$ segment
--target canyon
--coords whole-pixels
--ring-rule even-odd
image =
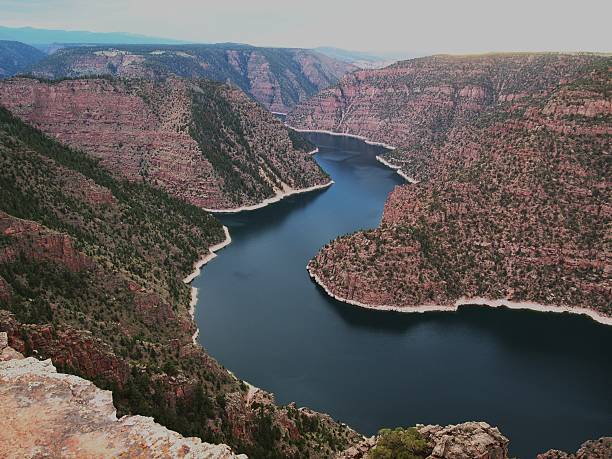
[[[0,108],[0,331],[6,333],[8,346],[25,356],[51,360],[59,371],[88,379],[102,389],[111,390],[118,415],[135,414],[154,417],[157,422],[188,437],[197,437],[211,444],[224,443],[252,457],[328,456],[363,438],[356,432],[326,415],[293,406],[278,406],[270,393],[254,389],[231,374],[192,340],[196,329],[190,314],[191,289],[182,280],[193,271],[193,263],[207,255],[210,247],[222,242],[225,236],[222,225],[207,212],[146,183],[122,180],[101,167],[98,161],[83,152],[66,147]]]
[[[206,443],[197,438],[186,438],[158,424],[151,418],[136,415],[117,418],[111,392],[100,390],[91,382],[76,376],[58,373],[51,360],[40,361],[34,357],[26,357],[8,346],[8,335],[0,331],[0,397],[3,402],[0,408],[0,453],[7,458],[32,458],[51,453],[65,457],[93,458],[126,455],[132,458],[154,458],[247,459],[246,455],[235,455],[228,445]],[[466,423],[456,426],[417,426],[431,453],[426,459],[459,459],[465,457],[477,457],[489,459],[507,459],[507,439],[496,429],[485,423]],[[339,459],[361,458],[376,446],[376,440],[372,437],[338,454]],[[20,412],[10,423],[3,423],[15,412]],[[33,433],[30,428],[34,419],[38,428]]]
[[[356,69],[353,65],[332,58],[312,50],[293,48],[264,48],[238,44],[213,44],[209,45],[134,45],[70,47],[59,50],[30,68],[30,72],[36,76],[49,79],[72,77],[109,75],[125,78],[137,78],[158,79],[174,75],[191,79],[204,78],[232,84],[241,89],[271,111],[285,113],[296,104],[337,81],[343,75]]]
[[[436,56],[401,62],[380,70],[361,70],[346,76],[337,84],[295,108],[288,116],[287,123],[303,130],[323,130],[356,135],[396,147],[380,157],[415,183],[399,186],[388,197],[380,227],[338,238],[324,247],[307,266],[312,277],[335,297],[353,304],[400,311],[452,309],[458,301],[464,303],[496,300],[556,307],[560,310],[578,308],[606,323],[611,316],[610,250],[606,235],[612,213],[609,162],[612,104],[609,94],[611,59],[605,55],[552,53],[467,56]]]
[[[349,133],[397,148],[387,151],[374,147],[362,158],[349,148],[314,160],[315,144],[286,127],[238,89],[227,84],[197,79],[200,70],[174,75],[188,61],[206,69],[202,49],[164,48],[111,48],[66,49],[61,59],[41,67],[50,77],[79,75],[76,79],[11,78],[0,83],[0,129],[0,362],[5,411],[23,408],[23,417],[7,431],[5,455],[36,455],[36,446],[10,443],[27,428],[33,406],[45,413],[43,428],[66,439],[63,451],[87,456],[89,441],[110,455],[116,446],[137,456],[232,457],[369,457],[385,436],[366,438],[334,417],[286,401],[241,380],[226,369],[196,341],[198,326],[206,331],[202,344],[218,342],[246,356],[257,353],[256,365],[275,371],[273,359],[264,359],[255,339],[239,332],[239,320],[223,321],[214,303],[243,291],[250,295],[241,308],[260,307],[246,315],[249,332],[274,341],[274,354],[285,355],[294,338],[311,344],[290,384],[296,392],[304,389],[309,358],[334,337],[318,359],[334,361],[344,327],[334,327],[328,337],[319,315],[306,336],[296,333],[290,320],[265,326],[267,308],[285,309],[303,329],[308,324],[295,306],[316,295],[332,302],[311,284],[303,268],[320,236],[381,224],[334,239],[308,262],[308,271],[330,296],[367,307],[405,311],[448,309],[471,299],[524,302],[585,310],[597,318],[610,319],[610,176],[606,155],[610,148],[610,58],[592,55],[539,54],[415,59],[378,70],[357,71],[310,99],[315,90],[305,82],[290,100],[271,83],[269,72],[257,86],[258,72],[248,74],[244,89],[273,111],[286,111],[299,102],[287,122],[298,129]],[[416,425],[428,459],[507,459],[509,440],[487,422],[465,422],[446,425]],[[339,206],[322,211],[334,229],[310,227],[287,209],[305,208],[336,190],[320,162],[333,171],[341,162],[358,180],[337,192],[359,201],[359,219]],[[278,64],[261,49],[219,49],[234,68],[255,67],[268,71]],[[551,450],[537,459],[604,458],[611,454],[612,442],[606,437],[584,443],[574,454]],[[225,257],[232,265],[221,280],[212,271],[199,280],[199,267],[230,241],[227,224],[236,238]],[[365,332],[385,319],[359,318],[325,301],[326,310]],[[227,212],[257,208],[304,190],[321,190],[310,195],[289,197],[274,217],[274,208],[213,218],[206,210]],[[373,155],[415,183],[397,185],[388,197],[380,220],[377,205],[400,178],[373,160]],[[282,250],[283,238],[248,246],[265,235],[274,221],[293,245]],[[277,245],[288,259],[299,262],[300,281],[291,278],[295,263],[278,264]],[[254,276],[272,273],[274,280],[249,291]],[[401,336],[402,318],[380,326]],[[307,69],[311,58],[296,51],[289,57]],[[365,407],[376,391],[374,381],[358,403]],[[130,78],[80,77],[104,72]],[[324,87],[337,77],[313,76]],[[338,379],[349,388],[353,383],[348,372]],[[379,363],[374,357],[366,365],[375,374]],[[262,300],[272,291],[279,304]],[[200,298],[195,297],[187,282],[200,289]],[[236,255],[234,247],[254,249]],[[357,193],[353,185],[372,187]]]
[[[119,80],[97,78],[45,82],[30,78],[14,78],[0,82],[0,103],[20,117],[61,142],[84,151],[100,159],[102,166],[129,180],[147,182],[197,206],[213,210],[253,205],[293,190],[325,185],[330,181],[309,154],[314,148],[237,89],[224,84],[201,80],[193,81],[173,77],[163,81]]]
[[[32,458],[51,453],[65,457],[93,458],[126,455],[133,458],[160,458],[173,457],[189,459],[248,459],[244,454],[235,455],[228,445],[206,443],[195,437],[185,438],[157,423],[150,417],[135,415],[118,418],[110,391],[101,390],[91,382],[76,376],[58,373],[50,359],[41,361],[34,357],[25,358],[22,354],[8,346],[7,332],[0,332],[0,397],[3,402],[0,406],[0,453],[7,458]],[[483,422],[468,422],[458,425],[443,426],[435,425],[417,425],[416,430],[426,443],[429,454],[425,459],[461,459],[467,457],[476,457],[484,459],[508,459],[508,439],[496,429]],[[585,442],[575,454],[554,450],[538,455],[536,459],[606,459],[612,451],[612,438],[605,437],[598,440]],[[337,454],[337,459],[365,459],[384,437],[384,433],[379,437],[366,439]],[[38,426],[34,431],[30,428],[33,421]]]

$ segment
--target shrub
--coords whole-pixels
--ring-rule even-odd
[[[379,438],[376,446],[370,453],[371,459],[423,459],[429,455],[427,443],[418,431],[413,427],[405,429],[401,428],[392,429],[382,429],[379,433]]]

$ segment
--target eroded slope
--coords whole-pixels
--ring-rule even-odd
[[[192,81],[176,78],[160,81],[134,80],[124,81],[98,78],[45,82],[29,78],[14,78],[0,83],[0,102],[21,118],[68,145],[81,149],[100,159],[103,166],[132,181],[142,181],[159,187],[178,197],[198,206],[211,209],[224,209],[256,204],[283,191],[324,184],[329,180],[308,153],[313,147],[301,141],[270,114],[238,90],[225,85],[204,80]]]

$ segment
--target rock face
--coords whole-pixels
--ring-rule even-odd
[[[432,452],[427,459],[461,459],[465,458],[484,459],[508,459],[508,439],[502,435],[498,429],[484,422],[467,422],[460,424],[442,427],[437,425],[417,426],[418,430],[432,448]]]
[[[285,113],[296,104],[326,87],[337,82],[340,77],[356,68],[349,64],[310,50],[299,49],[263,48],[232,44],[211,45],[133,45],[110,47],[91,47],[61,49],[34,67],[33,74],[45,78],[56,78],[101,75],[108,75],[132,78],[155,78],[173,75],[190,78],[206,78],[222,82],[230,82],[252,96],[269,110]]]
[[[32,259],[43,260],[62,264],[74,273],[93,268],[93,262],[84,254],[76,249],[72,239],[67,235],[51,231],[35,222],[19,219],[0,211],[0,233],[6,238],[11,238],[12,245],[0,249],[0,263],[10,263],[15,261],[18,256],[22,256]]]
[[[0,102],[14,113],[63,143],[85,151],[100,159],[103,166],[132,181],[144,181],[160,187],[172,194],[198,206],[211,209],[224,209],[256,204],[281,192],[324,184],[329,180],[308,153],[314,148],[306,142],[299,142],[281,123],[238,90],[222,84],[203,81],[195,82],[174,78],[163,81],[114,81],[106,79],[66,80],[49,84],[29,78],[15,78],[0,83]],[[75,191],[82,194],[79,199],[103,203],[112,198],[107,191],[89,183]]]
[[[537,459],[607,459],[612,457],[612,437],[603,437],[597,440],[590,440],[582,444],[576,453],[569,453],[557,450],[550,450],[545,453],[538,454]]]
[[[559,310],[579,308],[606,322],[611,315],[610,302],[612,291],[609,274],[612,258],[606,234],[612,216],[610,170],[606,155],[612,148],[612,101],[609,94],[612,58],[592,55],[524,54],[463,57],[436,56],[399,63],[381,70],[359,71],[345,77],[339,85],[328,89],[297,107],[288,117],[288,122],[300,128],[349,132],[398,147],[382,158],[418,183],[398,187],[389,195],[380,228],[340,238],[327,245],[309,264],[310,273],[335,296],[361,305],[407,310],[415,306],[451,308],[459,301],[509,300],[519,304],[536,303]]]
[[[247,458],[243,455],[236,456],[227,445],[203,443],[199,438],[186,438],[154,422],[153,418],[140,416],[127,416],[117,419],[111,392],[98,389],[93,383],[78,377],[57,372],[50,360],[40,361],[31,357],[25,359],[6,345],[7,333],[0,333],[0,424],[0,456],[7,458],[32,458],[50,454],[65,457],[91,458],[124,456],[138,458],[205,458],[216,459]],[[13,359],[4,359],[4,355],[12,355]]]
[[[33,65],[43,59],[46,55],[41,51],[31,46],[15,41],[0,40],[0,79],[8,77],[28,70]]]

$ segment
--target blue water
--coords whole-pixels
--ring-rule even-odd
[[[229,228],[233,242],[208,264],[193,285],[201,289],[196,314],[202,346],[237,376],[271,392],[282,405],[291,401],[329,414],[365,434],[374,434],[380,427],[409,426],[418,423],[446,424],[481,419],[495,425],[510,439],[510,454],[526,459],[551,448],[576,450],[583,441],[612,433],[612,329],[580,316],[470,307],[463,308],[457,313],[407,314],[366,310],[338,302],[326,296],[310,279],[305,269],[307,262],[324,244],[342,234],[379,225],[386,196],[403,179],[374,159],[383,150],[354,139],[312,133],[311,138],[322,150],[315,158],[337,183],[326,190],[295,196],[260,210],[220,217]]]

